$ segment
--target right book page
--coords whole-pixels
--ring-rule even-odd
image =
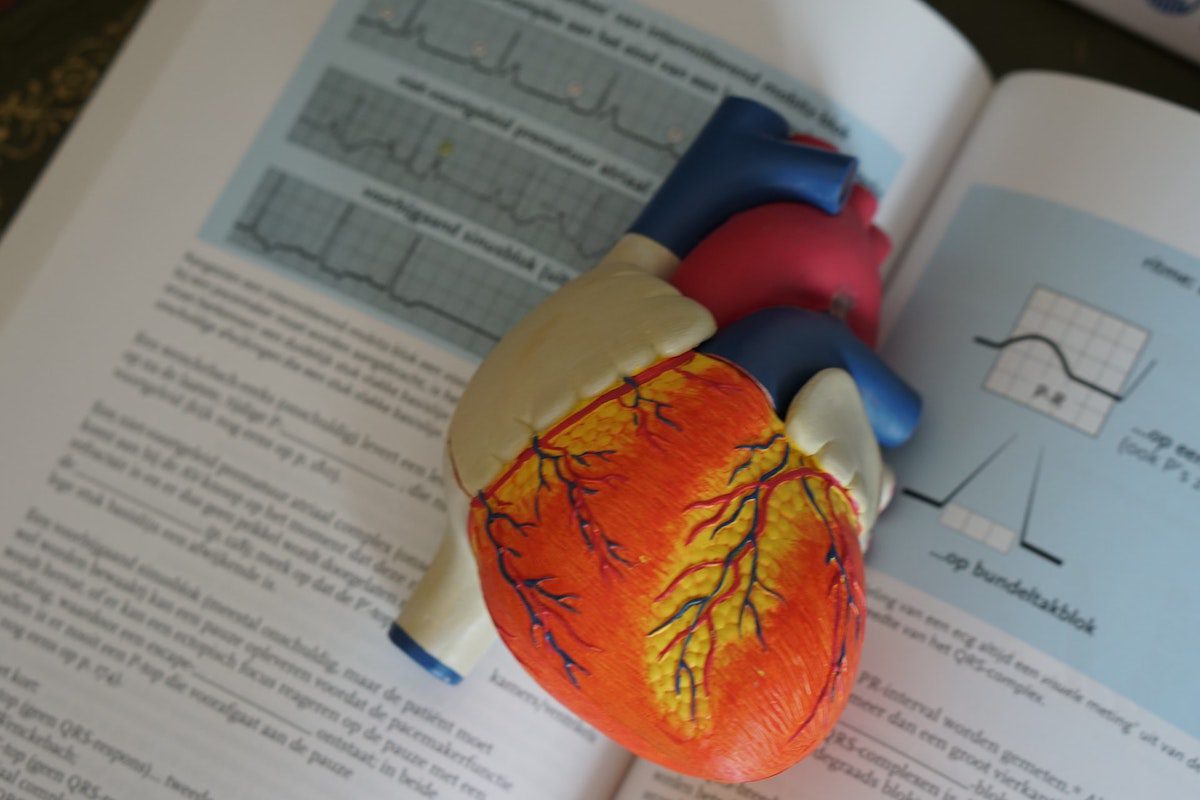
[[[740,788],[705,784],[639,762],[626,782],[620,800],[696,798],[942,798],[1109,800],[1200,797],[1199,591],[1194,575],[1200,563],[1200,416],[1196,412],[1196,368],[1200,357],[1200,163],[1189,155],[1200,136],[1200,117],[1156,100],[1081,79],[1026,73],[1000,85],[890,285],[885,356],[926,398],[925,418],[912,444],[887,456],[898,474],[898,494],[877,527],[868,560],[868,634],[859,683],[835,734],[807,762],[771,780]]]

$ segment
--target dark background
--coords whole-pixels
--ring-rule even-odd
[[[137,20],[149,0],[0,0],[0,234],[3,230]],[[1061,0],[926,0],[972,41],[997,77],[1017,69],[1040,68],[1088,75],[1141,90],[1200,110],[1200,68]]]

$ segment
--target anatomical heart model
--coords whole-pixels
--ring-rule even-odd
[[[392,640],[429,670],[454,683],[497,635],[536,680],[567,707],[630,750],[678,771],[724,781],[760,780],[795,763],[825,739],[845,704],[857,669],[865,621],[862,548],[892,485],[876,442],[894,446],[911,435],[920,402],[872,353],[880,291],[878,269],[889,243],[871,223],[876,199],[854,182],[854,159],[789,139],[783,118],[755,102],[734,98],[724,102],[639,219],[597,267],[562,288],[520,322],[491,352],[466,389],[450,425],[448,447],[450,528],[436,559],[390,632]]]

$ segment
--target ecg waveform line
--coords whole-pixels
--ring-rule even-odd
[[[936,498],[909,488],[903,488],[903,494],[938,509],[942,509],[954,500],[957,495],[969,485],[989,466],[1018,438],[1014,434],[992,452],[943,498]]]
[[[368,303],[480,355],[485,354],[505,330],[546,294],[544,290],[362,207],[277,170],[269,170],[233,227],[230,240],[283,266],[296,270],[295,259],[301,262],[325,285],[344,290],[350,284],[368,291]],[[471,307],[467,297],[485,297],[497,307],[489,310]],[[438,274],[447,272],[448,263],[458,271],[424,280],[414,273],[421,269]],[[315,220],[327,223],[322,229]]]
[[[401,168],[418,181],[435,181],[464,194],[481,204],[490,205],[519,227],[545,225],[554,229],[563,242],[567,243],[578,256],[589,263],[609,250],[609,244],[588,247],[577,234],[578,229],[587,227],[582,223],[573,224],[565,210],[554,210],[523,214],[520,210],[530,186],[538,182],[538,176],[530,173],[521,187],[513,191],[497,182],[485,189],[457,179],[443,168],[447,161],[447,156],[435,155],[424,168],[418,163],[423,152],[418,144],[401,155],[398,140],[375,137],[352,139],[346,131],[352,128],[354,115],[362,105],[363,99],[359,96],[347,118],[323,120],[300,116],[297,123],[326,134],[348,155],[365,150],[375,150],[381,153],[387,162]],[[593,218],[601,199],[598,195],[581,218]],[[425,127],[426,132],[431,130],[435,121],[431,119]]]
[[[461,327],[493,341],[499,341],[500,335],[479,326],[470,321],[423,300],[407,297],[397,292],[396,286],[423,241],[422,237],[416,236],[396,265],[395,270],[387,280],[380,281],[369,275],[338,268],[328,262],[327,255],[334,246],[350,216],[357,209],[347,202],[345,210],[339,217],[320,251],[313,252],[298,244],[274,241],[264,235],[259,228],[260,218],[249,223],[237,222],[235,227],[256,242],[264,253],[287,252],[296,255],[312,263],[321,273],[343,280],[364,284],[384,294],[392,301],[410,308],[421,308],[451,321]],[[278,179],[259,213],[265,210],[282,179]]]
[[[544,161],[509,142],[336,69],[327,70],[299,115],[289,137],[296,144],[474,220],[580,270],[588,268],[610,248],[637,215],[639,202],[579,173]]]
[[[423,3],[414,8],[399,27],[392,27],[382,20],[362,15],[359,19],[359,24],[395,39],[408,39],[425,52],[469,68],[482,75],[506,79],[514,89],[535,98],[558,106],[580,117],[606,123],[614,133],[647,148],[661,152],[676,162],[687,147],[681,147],[678,140],[655,139],[621,124],[621,105],[611,98],[620,79],[614,75],[609,78],[590,107],[580,105],[576,97],[569,94],[558,95],[523,82],[521,78],[522,63],[509,61],[522,37],[520,33],[513,34],[501,49],[501,54],[496,64],[489,66],[475,57],[466,57],[435,46],[425,38],[426,26],[413,22]]]
[[[958,515],[985,519],[965,508],[949,509],[957,496],[980,476],[1018,437],[1013,435],[994,450],[981,462],[947,494],[940,498],[906,487],[901,491],[904,495],[940,511],[946,511],[942,518],[945,525],[947,523],[949,510],[957,510]],[[1017,535],[1018,544],[1022,548],[1058,566],[1062,566],[1064,562],[1062,558],[1039,546],[1030,541],[1029,532],[1037,494],[1044,457],[1044,449],[1039,449],[1022,515],[1022,523]],[[1012,533],[1005,529],[1005,537],[1011,537]],[[989,520],[985,520],[991,526],[997,525]],[[963,532],[961,526],[951,526]],[[1007,545],[1002,549],[1007,550]]]
[[[440,45],[432,39],[427,7],[442,11],[448,4],[443,0],[433,7],[424,0],[417,0],[398,22],[392,3],[373,3],[368,11],[358,16],[356,26],[393,42],[409,44],[426,55],[486,78],[503,82],[525,97],[563,110],[578,119],[602,124],[618,137],[658,156],[652,166],[664,174],[680,157],[715,105],[690,96],[688,106],[679,123],[669,126],[659,135],[652,134],[622,120],[627,114],[627,102],[620,97],[627,82],[643,88],[660,82],[648,74],[623,65],[598,53],[592,53],[594,62],[583,74],[609,73],[599,81],[601,88],[589,102],[583,99],[585,92],[579,82],[565,82],[560,92],[538,85],[526,77],[531,67],[517,54],[528,34],[520,28],[509,34],[497,49],[478,41],[466,49],[455,49]],[[539,44],[551,43],[575,50],[581,46],[540,30],[531,40]],[[496,13],[495,25],[480,25],[483,30],[495,30],[504,17]],[[676,97],[680,94],[663,84],[664,92]],[[485,60],[489,51],[498,53],[493,61]],[[356,37],[370,46],[370,39]]]
[[[990,349],[1003,350],[1013,345],[1029,341],[1038,342],[1049,347],[1057,359],[1067,380],[1109,398],[1115,402],[1122,402],[1131,395],[1155,366],[1157,362],[1153,360],[1136,376],[1124,393],[1116,392],[1080,376],[1073,370],[1067,357],[1057,342],[1045,335],[1034,333],[1014,335],[1000,342],[976,335],[972,341]]]
[[[1037,494],[1044,456],[1044,448],[1040,448],[1031,481],[1021,525],[1019,543],[1021,547],[1058,566],[1062,566],[1064,562],[1062,558],[1029,541],[1028,534]]]
[[[519,211],[527,185],[537,182],[536,175],[529,176],[520,190],[509,192],[501,184],[494,184],[489,188],[480,188],[456,179],[441,168],[447,162],[444,156],[436,156],[429,161],[428,167],[423,168],[419,166],[420,149],[414,146],[404,155],[399,154],[398,141],[394,139],[368,138],[353,141],[342,130],[351,126],[352,119],[320,121],[301,116],[298,122],[317,130],[323,130],[348,154],[364,149],[375,149],[382,152],[387,161],[404,169],[416,179],[437,181],[467,195],[480,203],[491,205],[519,226],[544,224],[556,229],[563,240],[571,245],[581,258],[594,259],[608,250],[607,246],[588,248],[574,236],[570,222],[566,213],[559,210],[522,215]],[[594,213],[599,202],[599,197],[591,203],[588,216]],[[361,106],[361,98],[356,98],[356,108]],[[505,194],[511,194],[511,199],[505,200]]]
[[[397,285],[424,240],[416,234],[386,281],[379,281],[370,275],[336,267],[327,260],[353,213],[361,210],[348,201],[318,251],[314,252],[294,243],[273,241],[261,232],[260,225],[285,179],[282,175],[276,175],[267,195],[251,223],[237,222],[234,226],[259,244],[264,252],[290,252],[312,263],[321,273],[343,280],[364,284],[384,294],[392,301],[409,308],[421,308],[444,318],[491,341],[499,341],[500,335],[424,300],[405,296],[397,292]]]

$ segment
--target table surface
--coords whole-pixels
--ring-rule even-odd
[[[0,234],[6,225],[150,0],[0,0]],[[925,0],[971,39],[997,77],[1015,70],[1037,68],[1088,75],[1150,93],[1200,110],[1200,68],[1061,0]]]
[[[1200,111],[1200,67],[1130,32],[1062,0],[924,0],[964,33],[982,55],[996,77],[1022,69],[1044,69],[1085,75],[1139,90]]]

